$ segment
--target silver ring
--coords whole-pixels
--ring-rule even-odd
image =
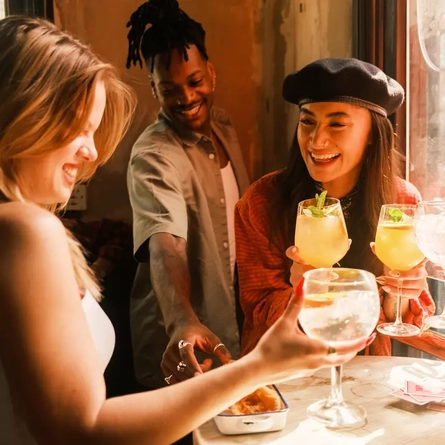
[[[337,352],[335,348],[333,346],[329,345],[327,353],[328,356],[333,356],[337,354]]]
[[[177,366],[177,371],[180,372],[185,372],[185,370],[187,366],[187,365],[184,361],[180,361]]]
[[[166,385],[170,385],[171,383],[170,381],[173,376],[173,374],[169,376],[164,378],[165,382],[168,384]]]
[[[215,353],[218,348],[222,346],[226,346],[222,343],[220,343],[216,345],[213,350],[213,353]]]
[[[178,349],[180,350],[184,348],[188,345],[192,345],[193,344],[187,341],[181,340],[180,340],[178,344]]]

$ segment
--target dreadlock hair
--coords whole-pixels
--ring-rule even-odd
[[[126,26],[131,28],[128,34],[129,47],[126,68],[138,64],[142,67],[141,52],[148,70],[153,73],[155,56],[161,54],[167,54],[166,69],[170,64],[170,54],[173,49],[178,49],[183,54],[184,60],[188,61],[187,49],[192,45],[196,46],[204,59],[208,60],[205,44],[205,32],[201,24],[193,20],[180,8],[177,0],[149,0],[140,6],[132,15]],[[151,27],[145,29],[150,23]]]

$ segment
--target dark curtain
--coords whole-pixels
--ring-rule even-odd
[[[49,20],[53,21],[54,19],[53,0],[5,0],[5,5],[6,15],[15,15],[13,14],[36,16],[47,18]]]
[[[384,70],[387,74],[395,79],[406,89],[406,50],[407,14],[407,0],[353,0],[353,56],[373,64]],[[405,140],[406,120],[406,108],[404,104],[390,119],[394,126],[398,136],[400,150],[406,154]]]

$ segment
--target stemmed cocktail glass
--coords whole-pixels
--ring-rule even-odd
[[[298,207],[295,234],[295,246],[298,247],[300,258],[306,263],[316,268],[323,267],[331,267],[340,261],[348,251],[349,247],[349,243],[347,231],[341,205],[339,200],[334,198],[326,198],[326,190],[314,199],[308,199],[299,203]]]
[[[330,344],[334,349],[345,343],[359,339],[369,337],[375,328],[380,312],[380,300],[375,276],[369,272],[357,269],[335,268],[324,268],[307,271],[304,275],[303,289],[304,297],[304,304],[298,320],[308,337],[324,340]],[[309,406],[308,412],[310,416],[327,424],[331,427],[357,426],[363,423],[366,418],[366,412],[361,406],[352,404],[344,401],[341,388],[342,366],[336,366],[331,369],[331,393],[328,399],[318,401]]]
[[[423,254],[419,249],[417,245],[414,230],[413,220],[416,209],[416,205],[401,204],[392,204],[390,205],[383,205],[380,214],[376,236],[375,245],[375,251],[378,258],[392,271],[408,271],[420,264],[425,258]],[[392,323],[384,323],[377,326],[377,330],[381,333],[386,335],[403,337],[416,335],[421,331],[418,327],[407,323],[403,323],[401,315],[401,304],[403,279],[395,276],[397,285],[396,320]]]

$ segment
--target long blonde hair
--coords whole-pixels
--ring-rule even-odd
[[[106,93],[106,105],[102,121],[94,136],[98,157],[95,162],[85,163],[79,171],[77,181],[86,181],[90,179],[98,167],[106,162],[111,156],[130,125],[136,102],[131,90],[119,78],[115,68],[111,65],[102,61],[86,46],[44,19],[19,16],[10,16],[0,21],[0,190],[10,201],[26,201],[21,191],[26,178],[19,178],[15,170],[17,160],[59,149],[75,139],[81,132],[88,118],[93,103],[95,87],[98,81],[104,82]],[[99,287],[86,261],[80,246],[69,233],[69,242],[76,278],[81,290],[88,290],[98,299],[100,292]],[[47,209],[54,212],[64,205],[60,204]]]

